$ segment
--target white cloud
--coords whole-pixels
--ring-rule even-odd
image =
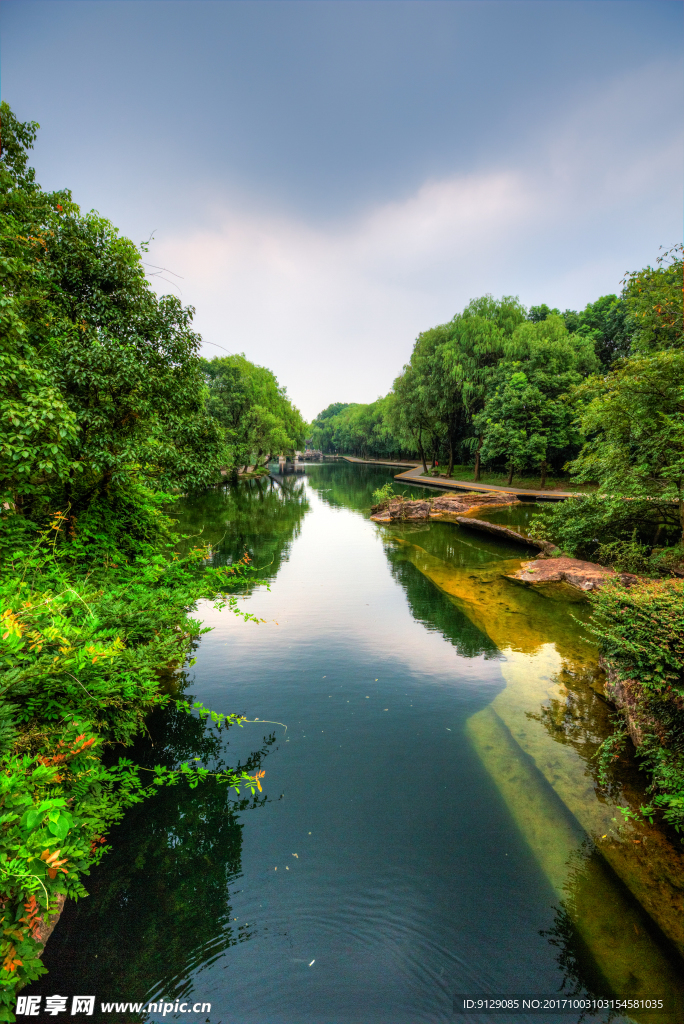
[[[618,287],[623,271],[654,259],[659,245],[674,242],[681,221],[681,136],[674,107],[679,68],[642,69],[583,102],[538,136],[539,142],[516,157],[502,155],[499,167],[424,184],[414,195],[379,206],[343,223],[311,224],[295,218],[234,209],[215,201],[211,229],[197,229],[155,244],[154,257],[183,276],[183,300],[197,306],[196,324],[205,339],[271,367],[308,418],[333,400],[369,401],[386,391],[408,357],[417,332],[450,317],[472,297],[484,292],[520,294],[522,301],[577,306]],[[221,355],[221,349],[206,344],[206,355]]]

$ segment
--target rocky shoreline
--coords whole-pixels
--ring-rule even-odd
[[[538,558],[533,561],[524,562],[516,573],[510,574],[506,578],[521,585],[541,588],[555,584],[564,584],[584,593],[594,592],[608,581],[617,580],[625,586],[630,586],[639,581],[639,577],[628,573],[618,573],[614,570],[597,564],[561,555],[550,559],[542,559]]]
[[[546,597],[564,600],[585,600],[609,581],[617,581],[628,588],[640,582],[640,577],[629,573],[619,573],[608,567],[563,555],[559,549],[549,542],[534,540],[507,527],[477,519],[475,515],[485,509],[521,504],[517,496],[498,492],[466,492],[455,495],[443,495],[433,498],[408,501],[397,497],[373,507],[371,519],[378,523],[418,523],[428,521],[452,522],[460,526],[486,532],[503,540],[538,549],[540,553],[534,559],[522,562],[518,570],[503,577],[512,583],[535,589]],[[600,664],[606,675],[604,695],[623,714],[630,737],[636,748],[642,744],[646,732],[653,732],[663,740],[664,725],[643,712],[643,688],[637,680],[621,678],[616,665],[601,655]]]
[[[522,504],[516,495],[499,492],[466,492],[455,495],[441,495],[434,498],[411,500],[395,497],[372,507],[370,520],[383,524],[400,523],[413,524],[428,521],[451,522],[461,526],[486,532],[502,540],[516,543],[540,552],[533,561],[523,562],[518,571],[505,577],[512,582],[540,589],[551,596],[560,591],[567,593],[568,588],[578,591],[580,596],[595,591],[608,581],[616,579],[624,585],[631,586],[640,578],[628,573],[616,573],[613,569],[563,555],[556,546],[546,541],[534,539],[507,527],[477,519],[475,515],[485,509]]]
[[[521,503],[515,495],[507,493],[487,492],[466,493],[438,495],[433,498],[412,500],[406,500],[401,497],[394,497],[371,508],[371,519],[377,523],[435,521],[457,522],[459,517],[485,509]]]

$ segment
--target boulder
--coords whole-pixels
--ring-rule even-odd
[[[462,492],[464,493],[441,495],[427,499],[407,500],[397,497],[372,507],[370,519],[379,523],[429,521],[458,522],[458,517],[465,515],[472,511],[476,512],[483,508],[503,506],[520,503],[516,495],[500,492]]]
[[[616,579],[628,587],[639,581],[639,577],[628,573],[617,573],[613,570],[597,564],[563,556],[553,558],[524,562],[518,571],[505,577],[510,581],[527,586],[543,588],[563,584],[585,594],[597,590],[608,580]]]

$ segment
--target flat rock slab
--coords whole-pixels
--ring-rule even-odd
[[[618,574],[613,570],[600,565],[563,556],[556,558],[524,562],[516,573],[505,576],[510,580],[528,586],[543,587],[547,585],[563,583],[583,592],[587,593],[597,590],[608,580],[618,580],[625,585],[629,586],[639,581],[637,576],[626,573]]]
[[[372,507],[370,519],[380,523],[430,521],[458,522],[459,518],[473,511],[479,511],[485,507],[497,507],[520,503],[517,497],[513,494],[492,492],[480,493],[467,493],[440,495],[431,499],[405,500],[394,498],[387,502]]]

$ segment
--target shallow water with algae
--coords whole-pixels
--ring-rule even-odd
[[[466,1024],[608,1020],[611,1015],[455,1013],[458,994],[664,999],[667,1010],[614,1012],[612,1020],[679,1024],[684,1018],[683,845],[653,825],[625,824],[619,808],[640,806],[645,782],[629,753],[615,763],[608,785],[600,786],[595,751],[612,728],[585,603],[535,593],[505,578],[531,553],[448,523],[379,526],[368,520],[373,491],[392,477],[382,468],[335,463],[308,466],[306,473],[279,473],[178,503],[174,511],[188,544],[207,543],[222,564],[248,553],[270,583],[247,594],[242,606],[265,621],[255,625],[205,605],[197,613],[211,630],[198,643],[195,662],[170,684],[219,711],[243,713],[251,722],[226,734],[203,730],[194,719],[169,713],[155,717],[133,754],[145,763],[174,765],[195,756],[209,767],[244,764],[266,771],[261,798],[244,800],[211,783],[193,791],[170,789],[132,812],[112,836],[113,851],[91,875],[89,898],[67,908],[45,952],[50,974],[32,992],[96,992],[99,1001],[212,1003],[201,1018],[171,1010],[164,1019],[252,1024],[411,1024],[458,1020]],[[121,1013],[99,1014],[100,1019],[123,1020]]]

